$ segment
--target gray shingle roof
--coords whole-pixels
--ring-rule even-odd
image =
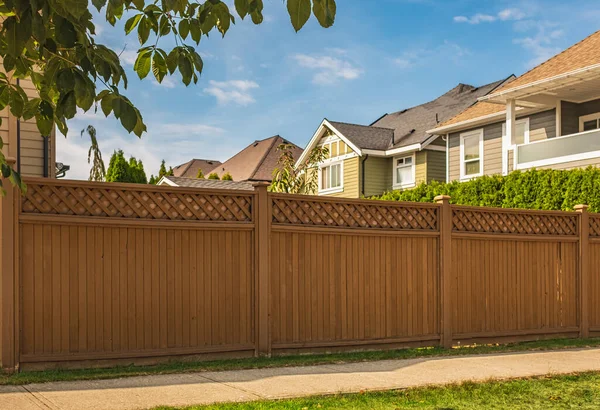
[[[200,188],[209,189],[221,189],[242,190],[253,191],[254,189],[251,183],[247,182],[226,181],[218,180],[201,179],[169,176],[165,176],[164,178],[169,180],[173,184],[180,187]]]
[[[361,149],[387,150],[424,142],[432,136],[425,131],[432,129],[438,124],[456,115],[475,103],[478,98],[489,93],[513,76],[479,87],[464,84],[460,84],[436,99],[427,103],[383,116],[369,126],[329,121],[332,125],[355,145]]]

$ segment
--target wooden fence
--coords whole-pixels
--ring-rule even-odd
[[[180,356],[244,356],[351,349],[433,345],[449,346],[459,343],[600,335],[600,254],[600,215],[588,214],[584,205],[575,212],[533,211],[451,206],[445,196],[433,204],[345,200],[268,193],[265,185],[257,184],[255,191],[223,191],[38,179],[29,179],[27,195],[22,197],[12,188],[0,203],[0,296],[0,350],[3,369],[9,370],[55,366],[90,366],[129,362],[143,363]]]

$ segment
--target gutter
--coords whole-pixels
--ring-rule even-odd
[[[365,164],[369,157],[369,156],[370,155],[366,154],[363,159],[361,165],[362,165],[361,186],[361,193],[364,198],[365,195],[365,173],[366,175],[365,168]]]

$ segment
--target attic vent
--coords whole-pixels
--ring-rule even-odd
[[[408,110],[409,109],[405,109],[401,111],[400,110],[400,114],[406,113]]]
[[[213,161],[207,161],[208,164],[211,165],[213,164]]]
[[[259,142],[258,144],[258,141],[254,143],[253,147],[254,147],[258,146]]]
[[[437,112],[436,115],[436,123],[439,123],[439,116]]]
[[[414,133],[416,130],[417,129],[412,129],[410,132],[410,134]]]

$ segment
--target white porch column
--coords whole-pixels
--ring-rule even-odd
[[[505,175],[516,167],[516,149],[513,153],[513,169],[509,169],[508,164],[508,150],[512,145],[513,137],[516,132],[516,103],[514,99],[512,99],[507,101],[506,106],[506,134],[504,137],[504,147],[503,151],[504,155],[503,166],[503,172]]]

